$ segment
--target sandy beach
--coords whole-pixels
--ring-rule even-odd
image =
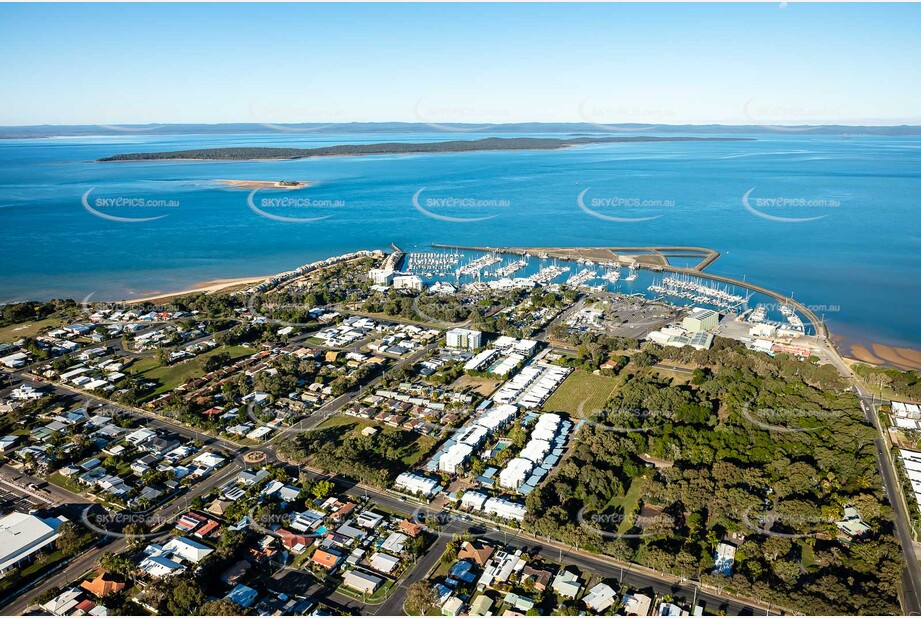
[[[212,293],[234,287],[259,283],[275,275],[264,275],[266,276],[244,278],[226,279],[221,279],[203,282],[191,288],[179,291],[165,292],[138,298],[125,299],[123,302],[127,304],[158,301],[178,296],[194,293]]]

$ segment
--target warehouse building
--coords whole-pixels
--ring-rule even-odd
[[[66,521],[64,517],[44,519],[29,514],[14,512],[0,518],[0,576],[30,561],[34,555],[55,541],[59,537],[58,530],[61,524]]]
[[[719,313],[709,309],[697,307],[692,309],[691,314],[684,318],[682,322],[682,327],[691,333],[699,333],[708,331],[716,327],[719,321]]]

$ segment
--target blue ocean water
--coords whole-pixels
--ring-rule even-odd
[[[155,136],[133,135],[0,141],[0,217],[3,227],[0,257],[0,301],[62,297],[110,299],[181,289],[213,279],[272,274],[322,257],[363,248],[386,248],[392,242],[407,250],[435,243],[484,246],[579,246],[690,245],[714,248],[723,254],[709,271],[754,282],[793,295],[822,314],[833,332],[853,339],[921,348],[918,320],[921,235],[918,198],[921,193],[921,137],[814,136],[801,133],[751,135],[756,141],[595,144],[555,151],[517,151],[325,158],[286,161],[220,162],[189,161],[98,163],[94,159],[118,153],[248,145],[305,147],[360,142],[474,139],[482,135],[433,133],[429,135],[322,135],[300,134]],[[304,180],[316,183],[299,191],[260,190],[248,204],[250,191],[225,187],[217,179]],[[95,215],[82,205],[87,190],[87,204],[97,212],[123,218],[161,218],[140,222],[114,221]]]

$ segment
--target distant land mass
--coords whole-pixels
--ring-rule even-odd
[[[310,148],[242,147],[231,147],[158,152],[118,154],[97,159],[101,162],[165,160],[247,160],[292,159],[314,157],[455,152],[522,150],[551,150],[597,143],[735,141],[752,141],[753,138],[719,137],[684,137],[623,136],[619,137],[539,138],[498,138],[494,137],[476,140],[460,140],[424,143],[408,143],[346,144],[334,146]]]
[[[334,134],[423,133],[514,134],[543,134],[550,133],[603,135],[618,132],[669,134],[724,134],[782,133],[793,131],[799,133],[821,135],[877,135],[882,136],[921,135],[921,125],[756,125],[684,124],[680,125],[624,123],[600,125],[586,122],[578,123],[547,123],[535,122],[502,124],[375,122],[356,122],[352,123],[273,123],[167,124],[132,124],[0,126],[0,139],[11,139],[142,134],[146,135],[219,134],[270,134],[282,132],[329,135]]]

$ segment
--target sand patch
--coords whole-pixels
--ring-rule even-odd
[[[300,189],[308,186],[314,183],[307,181],[296,181],[292,180],[282,181],[237,180],[221,179],[217,181],[232,188],[247,189],[284,189],[289,190]]]
[[[917,369],[921,368],[921,363],[916,362],[902,354],[903,350],[911,353],[911,350],[878,344],[872,344],[873,350],[876,355],[894,366],[904,369]]]

